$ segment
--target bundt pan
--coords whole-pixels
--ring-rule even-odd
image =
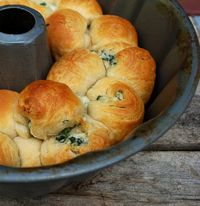
[[[57,189],[65,184],[85,180],[85,178],[102,169],[120,161],[132,155],[141,150],[160,138],[177,120],[186,108],[195,92],[200,74],[200,65],[199,46],[195,31],[187,16],[178,3],[174,0],[156,0],[152,1],[148,0],[99,0],[104,9],[104,12],[119,15],[129,19],[135,26],[139,34],[140,40],[139,45],[145,48],[151,52],[157,63],[157,79],[155,88],[151,99],[146,108],[145,122],[137,131],[135,135],[131,134],[127,140],[105,151],[87,154],[72,161],[61,165],[51,167],[31,169],[16,169],[5,167],[0,167],[0,194],[10,196],[36,196],[48,193]],[[3,53],[1,46],[1,55]]]

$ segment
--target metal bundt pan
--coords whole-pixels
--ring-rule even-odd
[[[0,192],[2,195],[21,196],[35,196],[45,194],[55,190],[63,185],[76,181],[84,180],[88,176],[104,168],[112,165],[132,155],[141,150],[160,138],[177,120],[186,108],[194,94],[200,75],[200,60],[199,45],[194,28],[186,15],[176,0],[109,0],[99,0],[106,13],[116,14],[128,18],[136,27],[139,34],[140,46],[149,50],[157,61],[157,79],[155,89],[151,100],[147,106],[146,111],[145,123],[138,129],[134,137],[130,133],[130,138],[126,141],[108,150],[85,155],[68,163],[52,167],[33,169],[15,169],[4,167],[0,167]]]

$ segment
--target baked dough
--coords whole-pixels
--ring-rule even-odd
[[[32,138],[26,139],[21,137],[18,137],[14,138],[14,141],[18,147],[19,151],[19,154],[21,162],[21,167],[28,168],[33,167],[37,167],[41,166],[40,157],[40,150],[42,141],[38,140],[34,138]]]
[[[88,114],[96,120],[101,122],[107,126],[113,132],[114,138],[113,144],[123,140],[129,133],[142,123],[143,118],[144,114],[144,105],[140,97],[138,97],[136,93],[130,87],[123,83],[114,79],[110,78],[103,78],[96,83],[87,93],[88,98],[91,100],[88,107]]]
[[[148,51],[144,49],[137,47],[134,47],[123,50],[116,54],[116,62],[118,62],[114,65],[110,65],[110,66],[107,70],[107,76],[110,77],[120,80],[131,86],[142,99],[145,103],[147,103],[150,97],[153,90],[156,76],[156,65],[154,60]]]
[[[18,135],[20,135],[25,138],[29,138],[30,136],[28,128],[28,123],[27,119],[20,114],[18,110],[18,104],[19,94],[16,92],[8,90],[0,90],[0,132],[7,135],[11,138],[13,138],[17,136]]]
[[[44,140],[54,136],[67,127],[71,127],[79,123],[82,117],[83,113],[83,106],[79,99],[73,93],[66,85],[48,80],[40,80],[32,83],[25,88],[21,93],[19,99],[19,108],[21,112],[26,118],[30,120],[30,131],[32,135],[36,138]]]
[[[71,88],[74,93],[80,96],[84,96],[85,94],[92,85],[98,80],[104,77],[105,75],[105,70],[104,65],[102,61],[98,56],[96,53],[93,53],[86,49],[79,49],[68,53],[65,55],[58,61],[54,64],[49,73],[47,79],[55,81],[66,84],[67,85]]]
[[[46,10],[45,14],[46,13],[45,17],[46,17],[50,16],[53,12],[57,10],[61,0],[29,0],[31,1],[38,5],[39,5],[46,9]]]
[[[43,142],[41,149],[41,159],[42,165],[46,166],[51,165],[62,163],[73,159],[81,155],[89,152],[96,151],[108,148],[110,144],[111,140],[111,134],[107,128],[101,123],[94,120],[90,117],[86,115],[82,120],[79,125],[74,127],[65,129],[65,130],[66,136],[61,134],[57,136]]]
[[[20,160],[18,148],[14,141],[6,135],[1,133],[0,134],[0,165],[2,165],[14,167],[20,167]]]
[[[121,42],[113,42],[108,44],[107,44],[100,47],[93,46],[91,49],[94,53],[95,51],[101,58],[102,53],[104,52],[111,55],[115,55],[119,52],[127,48],[133,47],[131,46],[132,45],[127,43]]]
[[[132,46],[129,44],[121,42],[113,42],[100,47],[93,46],[92,49],[92,51],[99,55],[99,56],[103,61],[105,68],[107,69],[117,64],[117,60],[116,56],[118,52],[122,51],[127,48],[131,48]]]
[[[54,165],[66,162],[73,159],[77,157],[77,155],[70,149],[70,145],[61,143],[54,138],[56,137],[53,137],[43,142],[41,148],[41,162],[43,166],[47,166]]]
[[[65,8],[70,9],[76,11],[82,15],[84,17],[89,20],[91,20],[100,16],[103,14],[102,10],[100,6],[96,0],[61,0],[60,4],[59,5],[58,9],[62,9]]]
[[[57,11],[50,16],[46,21],[47,23],[48,37],[51,48],[55,58],[57,59],[63,55],[67,52],[78,48],[87,48],[90,44],[90,38],[87,32],[87,20],[77,12],[69,9],[63,9]]]
[[[121,17],[110,15],[103,15],[91,22],[90,34],[92,43],[92,45],[98,48],[110,43],[117,42],[121,42],[129,44],[132,46],[137,46],[138,44],[138,40],[137,33],[133,25],[127,20]]]

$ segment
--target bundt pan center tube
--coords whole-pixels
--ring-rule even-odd
[[[50,67],[52,63],[52,61],[46,35],[46,27],[45,22],[41,14],[34,10],[30,8],[23,6],[14,6],[6,6],[0,7],[0,60],[1,64],[0,73],[1,77],[0,86],[1,89],[8,89],[17,91],[21,91],[24,87],[35,80],[41,79],[45,78]]]
[[[119,144],[114,146],[110,149],[99,152],[91,153],[80,157],[70,162],[50,167],[27,169],[21,169],[5,167],[0,167],[0,195],[14,196],[18,197],[23,196],[36,196],[45,194],[53,191],[66,184],[77,181],[81,181],[90,176],[94,173],[104,168],[112,165],[132,155],[141,150],[160,138],[177,120],[186,108],[194,94],[200,76],[199,53],[199,45],[197,37],[193,27],[187,16],[175,0],[156,0],[152,1],[146,0],[100,0],[99,2],[103,8],[105,13],[118,15],[129,19],[135,26],[139,34],[140,46],[150,51],[158,64],[157,73],[157,79],[153,95],[150,101],[146,107],[145,123],[136,131],[135,135],[131,134],[127,140]],[[26,82],[25,86],[31,82]],[[10,29],[6,29],[6,33]]]

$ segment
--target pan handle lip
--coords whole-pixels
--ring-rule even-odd
[[[111,149],[99,152],[90,153],[83,156],[72,161],[72,162],[50,167],[38,168],[25,169],[21,169],[5,167],[4,166],[0,167],[0,183],[30,183],[52,181],[64,179],[69,178],[74,178],[81,175],[94,172],[112,165],[125,159],[135,154],[143,149],[160,138],[165,132],[171,128],[181,115],[187,107],[191,100],[194,95],[200,76],[200,51],[199,42],[194,28],[188,17],[183,10],[177,0],[171,0],[172,5],[178,10],[180,17],[183,17],[183,22],[190,34],[192,39],[191,45],[192,49],[192,54],[191,75],[190,75],[187,83],[184,87],[183,92],[169,108],[161,115],[154,119],[149,122],[147,122],[141,127],[145,127],[149,124],[156,124],[157,131],[153,129],[151,134],[145,134],[149,136],[147,140],[142,132],[140,127],[136,133],[136,138],[131,138],[119,144],[112,147]]]

